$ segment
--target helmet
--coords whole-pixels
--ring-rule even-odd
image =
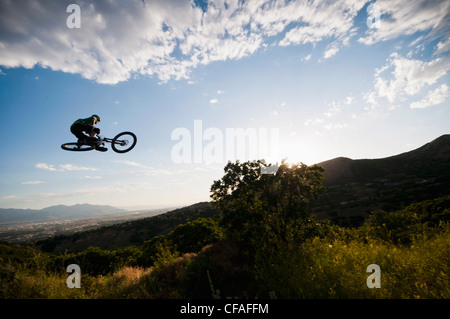
[[[100,134],[100,129],[98,128],[94,128],[92,131],[97,134]]]
[[[98,115],[94,114],[94,115],[91,116],[94,117],[97,119],[97,122],[100,122],[100,117]]]

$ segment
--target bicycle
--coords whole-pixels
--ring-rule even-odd
[[[125,153],[133,149],[137,142],[137,138],[135,134],[131,132],[123,132],[118,134],[113,138],[97,137],[98,141],[94,143],[85,143],[71,142],[62,144],[61,147],[62,149],[70,151],[89,151],[94,149],[98,146],[106,142],[111,144],[113,150],[118,153]]]

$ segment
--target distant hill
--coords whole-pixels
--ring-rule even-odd
[[[101,216],[118,213],[127,212],[125,210],[110,206],[103,205],[77,204],[72,206],[60,205],[48,207],[40,210],[24,209],[0,209],[0,223],[32,222],[39,222],[52,221],[64,219],[86,218],[87,217]]]
[[[393,178],[418,177],[423,178],[436,177],[443,173],[448,172],[450,165],[450,134],[440,137],[415,150],[386,158],[378,159],[364,159],[354,160],[343,157],[338,158],[319,163],[325,170],[325,183],[329,185],[353,182],[364,182],[373,180],[375,178]]]
[[[74,252],[82,251],[93,245],[102,249],[110,249],[131,246],[129,245],[141,244],[145,241],[149,240],[158,235],[166,235],[178,225],[182,224],[200,217],[210,217],[220,214],[215,210],[211,209],[209,202],[202,202],[186,207],[177,209],[155,216],[104,227],[93,230],[78,232],[72,235],[61,235],[37,242],[35,247],[44,251],[53,253]]]
[[[367,216],[370,211],[378,208],[388,210],[400,209],[412,203],[434,198],[450,193],[450,135],[446,134],[415,150],[386,158],[376,159],[361,159],[355,160],[343,157],[337,158],[317,164],[324,168],[326,191],[312,204],[314,211],[319,217],[328,218],[341,225],[357,225]]]

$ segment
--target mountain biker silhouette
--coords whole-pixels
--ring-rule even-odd
[[[101,146],[102,143],[95,137],[100,133],[100,129],[93,125],[100,122],[100,117],[94,113],[91,117],[77,120],[71,125],[70,129],[71,133],[75,135],[78,139],[78,143],[83,144],[91,144],[96,145],[95,149],[103,152],[107,151],[107,148]],[[90,135],[89,136],[83,133],[84,132]]]

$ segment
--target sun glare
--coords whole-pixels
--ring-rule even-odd
[[[287,163],[297,163],[301,162],[308,165],[312,165],[317,163],[321,161],[320,156],[318,153],[318,149],[312,145],[308,143],[300,141],[293,142],[280,145],[279,156],[278,160],[280,163],[282,159],[286,159]]]

